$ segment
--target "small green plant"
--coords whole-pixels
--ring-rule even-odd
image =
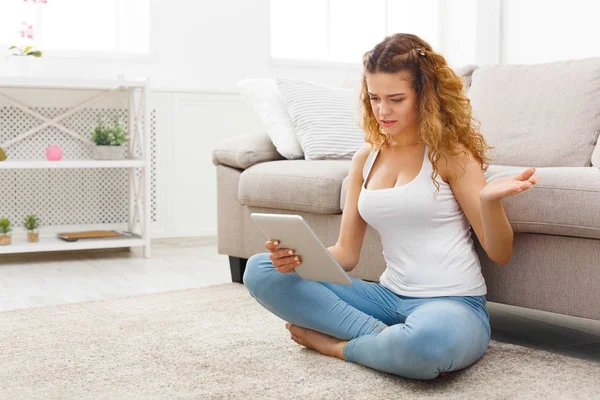
[[[26,46],[22,48],[21,48],[17,46],[12,46],[8,49],[13,51],[12,55],[17,56],[29,56],[38,57],[38,58],[42,56],[42,52],[38,50],[33,50],[33,46]]]
[[[1,218],[0,221],[0,233],[5,234],[7,234],[12,231],[12,228],[10,220],[7,218]]]
[[[40,222],[39,218],[35,215],[29,215],[25,217],[24,222],[24,227],[29,231],[33,231],[39,228]]]
[[[111,125],[102,120],[98,120],[98,125],[94,129],[92,135],[92,140],[98,145],[117,146],[123,144],[129,140],[125,126],[119,120],[115,120]]]

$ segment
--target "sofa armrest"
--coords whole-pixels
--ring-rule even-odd
[[[223,164],[234,168],[245,169],[255,164],[263,162],[285,159],[281,154],[279,154],[266,133],[256,133],[252,134],[244,134],[236,136],[220,142],[212,152],[212,161],[215,166]]]

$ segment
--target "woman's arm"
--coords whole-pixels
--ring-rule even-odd
[[[350,271],[355,268],[359,261],[362,246],[367,227],[367,223],[363,220],[358,211],[358,199],[363,181],[362,173],[363,167],[370,150],[370,146],[366,145],[354,154],[349,171],[348,176],[346,194],[339,235],[337,242],[334,246],[328,247],[329,251],[342,267],[346,271]]]
[[[518,176],[502,178],[487,183],[480,164],[469,154],[460,153],[456,156],[449,158],[447,163],[442,162],[440,173],[446,176],[454,194],[475,232],[479,241],[489,258],[498,264],[504,265],[512,258],[513,232],[506,216],[501,202],[502,198],[519,193],[529,188],[539,181],[540,177],[532,177],[535,169],[528,169]],[[444,160],[443,156],[440,160]]]
[[[342,248],[336,245],[327,248],[328,250],[333,256],[340,265],[346,272],[350,272],[355,268],[359,261],[353,253],[355,252],[346,251]]]
[[[483,246],[489,257],[497,263],[503,265],[507,263],[512,256],[513,240],[513,231],[506,216],[502,205],[501,200],[488,201],[481,200],[480,212],[482,217],[483,235],[485,239]]]
[[[507,254],[506,262],[499,262],[503,264],[508,262],[512,255],[513,232],[507,219],[501,202],[502,198],[508,197],[519,193],[530,188],[542,179],[538,176],[532,176],[535,172],[535,168],[527,168],[520,174],[516,176],[509,176],[493,180],[486,184],[480,193],[481,211],[484,229],[484,236],[492,248],[490,251],[499,254]]]

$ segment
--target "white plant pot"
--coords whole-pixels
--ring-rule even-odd
[[[124,158],[123,151],[124,147],[119,145],[118,146],[100,145],[96,145],[94,148],[94,158],[98,160],[118,160]]]
[[[1,70],[3,75],[7,76],[24,77],[33,77],[36,69],[36,66],[41,62],[37,57],[29,56],[13,56],[7,56],[2,62],[0,70]]]

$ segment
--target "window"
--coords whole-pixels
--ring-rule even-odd
[[[388,35],[399,32],[408,32],[416,34],[431,44],[435,48],[440,46],[440,0],[421,1],[407,0],[271,0],[271,56],[276,59],[296,59],[351,63],[359,63],[363,54]]]
[[[270,0],[271,40],[271,57],[276,60],[313,61],[356,64],[361,62],[362,55],[386,36],[402,32],[415,34],[429,43],[435,50],[444,54],[450,63],[460,65],[475,62],[475,47],[476,33],[475,14],[476,0],[428,0],[424,1],[406,0]]]
[[[77,53],[131,54],[144,55],[150,54],[150,16],[151,0],[104,0],[100,1],[68,0],[49,0],[45,3],[40,0],[1,0],[0,5],[0,43],[11,45],[31,44],[43,51],[63,51]],[[20,31],[28,25],[32,26],[33,39],[21,38]]]

